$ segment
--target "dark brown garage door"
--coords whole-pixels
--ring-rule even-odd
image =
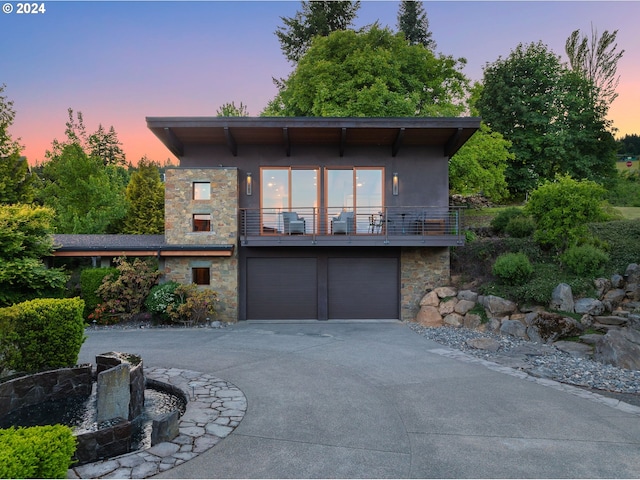
[[[247,258],[247,319],[317,319],[318,313],[317,258]]]
[[[398,319],[398,258],[328,258],[328,315],[330,319]]]

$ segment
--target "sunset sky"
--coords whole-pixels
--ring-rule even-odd
[[[31,163],[41,162],[54,139],[63,140],[68,107],[82,112],[88,133],[96,130],[99,124],[115,128],[129,161],[136,163],[144,154],[153,161],[177,160],[146,127],[145,116],[214,116],[217,109],[226,102],[244,103],[255,117],[277,93],[271,78],[286,77],[292,68],[282,54],[274,32],[282,23],[280,16],[293,16],[300,7],[300,1],[202,1],[198,2],[150,1],[128,2],[44,1],[46,13],[16,14],[18,2],[2,0],[3,12],[8,2],[13,8],[13,13],[0,13],[0,84],[6,84],[4,95],[15,102],[16,120],[9,132],[25,146],[23,153]],[[564,59],[564,42],[575,28],[589,34],[592,22],[599,32],[618,30],[617,44],[626,51],[617,69],[620,76],[619,95],[609,112],[619,136],[640,132],[640,2],[583,2],[448,1],[424,3],[438,52],[468,59],[464,73],[473,80],[481,80],[483,66],[509,54],[518,44],[542,41]],[[396,29],[399,2],[363,0],[355,25],[359,27],[376,22]]]

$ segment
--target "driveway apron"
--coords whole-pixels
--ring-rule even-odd
[[[191,460],[156,476],[160,478],[611,478],[640,478],[640,418],[636,412],[607,405],[577,394],[537,383],[523,375],[511,375],[459,356],[443,355],[441,346],[418,335],[401,322],[312,322],[243,322],[220,329],[200,328],[120,330],[89,330],[78,361],[93,363],[96,354],[112,351],[140,354],[147,367],[178,368],[203,372],[231,382],[245,394],[248,406],[242,423],[220,443]]]

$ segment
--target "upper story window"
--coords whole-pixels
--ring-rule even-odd
[[[211,229],[211,214],[193,214],[193,232],[209,232]]]
[[[193,182],[193,200],[209,200],[211,197],[211,189],[210,182]]]

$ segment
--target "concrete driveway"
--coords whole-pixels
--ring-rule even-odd
[[[236,385],[245,394],[248,404],[246,415],[236,430],[212,449],[189,461],[158,476],[166,478],[610,478],[640,478],[640,415],[487,367],[477,362],[441,355],[443,347],[416,334],[401,322],[313,322],[239,323],[223,329],[163,329],[90,331],[81,351],[80,362],[93,362],[96,354],[113,351],[141,354],[146,366],[179,368],[211,373]]]

